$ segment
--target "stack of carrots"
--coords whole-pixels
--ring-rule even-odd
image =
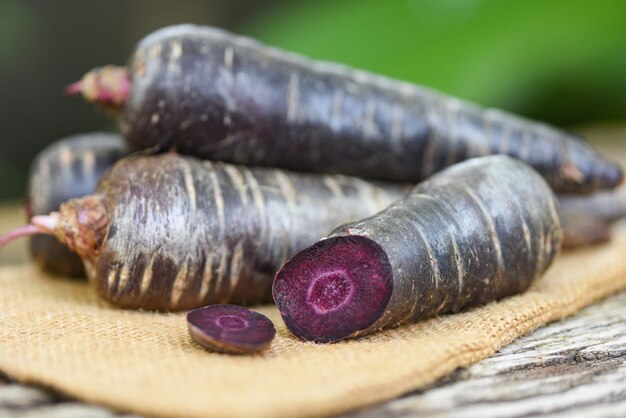
[[[120,134],[87,134],[65,139],[43,151],[33,165],[29,190],[30,224],[0,238],[0,245],[22,235],[32,235],[33,256],[44,269],[68,275],[86,275],[99,294],[114,305],[129,309],[186,310],[210,305],[187,315],[191,336],[202,345],[229,352],[255,352],[268,346],[276,331],[261,315],[239,306],[275,301],[288,328],[301,340],[331,342],[447,312],[453,312],[523,291],[548,268],[570,236],[578,245],[608,239],[606,223],[617,215],[598,216],[580,201],[586,197],[566,198],[560,206],[554,193],[585,194],[616,187],[624,180],[620,167],[598,154],[587,142],[559,129],[492,109],[486,109],[426,88],[326,62],[316,62],[213,28],[179,24],[150,33],[135,48],[127,67],[104,66],[91,71],[66,89],[104,108],[119,121]],[[605,191],[611,205],[624,209],[623,198]],[[578,216],[564,216],[571,203]],[[580,218],[587,228],[579,234]]]

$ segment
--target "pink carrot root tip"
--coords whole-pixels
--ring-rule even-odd
[[[0,237],[0,248],[4,247],[5,245],[18,238],[36,234],[47,233],[37,226],[29,224],[18,228]]]
[[[41,234],[53,234],[59,223],[59,216],[56,212],[49,215],[40,215],[32,217],[30,224],[20,227],[0,237],[0,248],[12,241],[19,238],[32,235]]]
[[[66,87],[64,91],[66,95],[74,95],[79,94],[82,92],[83,84],[82,86],[82,81],[78,81],[76,82],[71,84],[67,86]]]

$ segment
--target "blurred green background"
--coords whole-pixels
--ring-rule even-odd
[[[62,89],[92,67],[108,63],[123,64],[140,37],[162,26],[185,22],[215,25],[258,38],[264,42],[321,59],[336,61],[429,86],[487,106],[501,108],[568,128],[597,123],[618,123],[626,120],[626,1],[577,2],[566,0],[539,1],[459,0],[307,0],[147,1],[55,1],[1,0],[0,5],[0,102],[2,138],[0,152],[0,199],[23,197],[29,163],[43,146],[66,135],[95,130],[115,130],[115,124],[103,113],[74,98],[63,97]]]

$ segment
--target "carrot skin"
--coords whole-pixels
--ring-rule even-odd
[[[128,152],[123,140],[119,135],[104,133],[87,133],[68,137],[53,143],[40,152],[31,165],[27,195],[28,217],[47,214],[52,211],[56,211],[62,203],[69,199],[84,196],[94,192],[101,175]],[[44,235],[35,235],[30,240],[30,251],[34,259],[41,268],[52,273],[75,277],[85,277],[85,272],[80,257],[52,237]]]
[[[610,223],[626,216],[626,189],[622,187],[613,191],[599,191],[588,196],[566,195],[559,195],[559,210],[564,232],[563,247],[568,249],[608,242],[611,238]]]
[[[577,215],[581,215],[600,218],[608,222],[612,222],[626,216],[626,188],[623,187],[613,191],[603,191],[597,192],[588,196],[568,195],[558,195],[559,205],[559,210],[562,216]]]
[[[120,130],[135,149],[170,150],[203,158],[252,165],[279,167],[298,170],[345,174],[390,181],[418,182],[449,165],[469,158],[495,154],[506,154],[525,161],[541,173],[555,190],[580,193],[602,188],[613,188],[624,179],[619,166],[603,158],[581,139],[564,131],[493,109],[486,109],[420,86],[394,80],[335,64],[313,61],[214,28],[180,25],[162,29],[149,35],[139,43],[129,62],[129,80],[119,81],[125,102],[120,114]]]

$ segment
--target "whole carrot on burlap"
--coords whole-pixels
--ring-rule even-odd
[[[84,262],[89,279],[100,295],[115,305],[131,308],[182,310],[214,303],[226,302],[248,304],[271,301],[271,287],[274,273],[289,256],[314,242],[338,224],[371,215],[405,194],[405,187],[397,185],[380,186],[352,177],[293,173],[267,168],[252,168],[199,160],[170,153],[165,155],[128,157],[116,163],[101,181],[96,192],[83,198],[70,200],[50,215],[33,217],[31,224],[0,238],[0,245],[20,236],[31,234],[51,234],[78,254]]]
[[[524,291],[548,268],[560,250],[562,234],[555,197],[545,181],[527,165],[505,156],[490,156],[467,161],[443,171],[417,186],[406,196],[379,213],[363,220],[339,226],[326,238],[293,256],[277,273],[273,288],[274,300],[288,328],[300,339],[318,342],[330,342],[371,333],[380,329],[481,304]]]

